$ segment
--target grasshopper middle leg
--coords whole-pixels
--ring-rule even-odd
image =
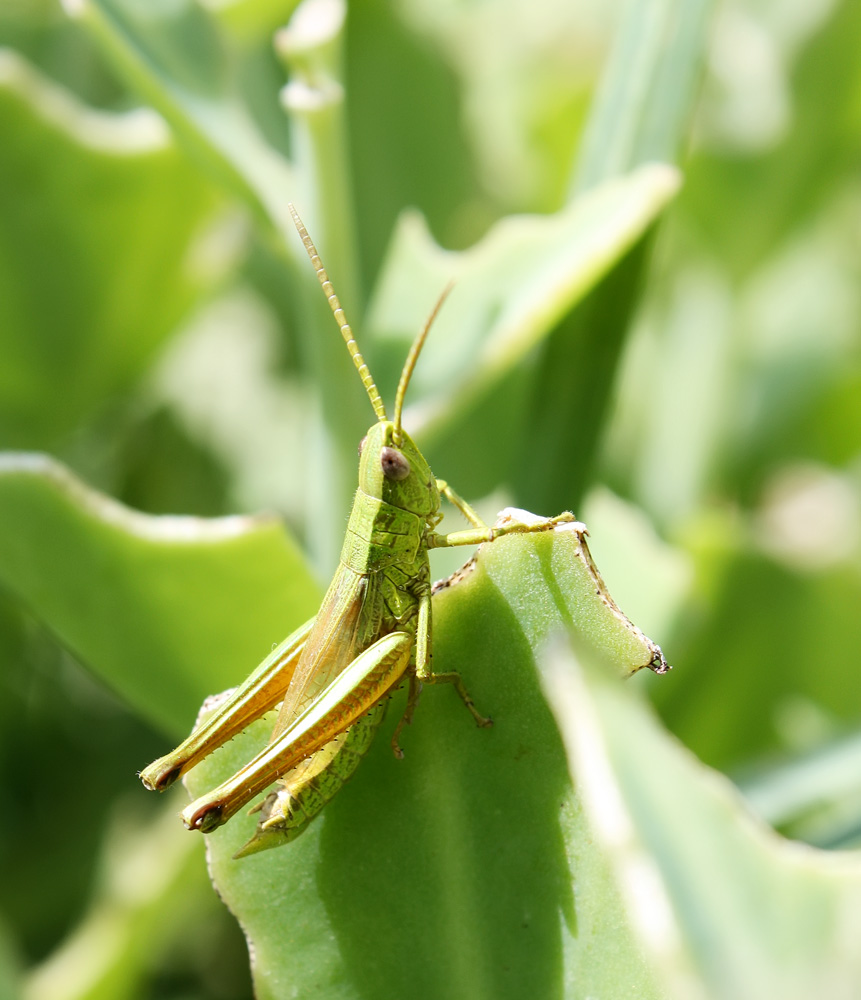
[[[480,728],[493,725],[492,719],[484,716],[478,711],[458,671],[435,673],[431,670],[431,642],[432,628],[431,593],[429,585],[420,596],[416,634],[414,674],[410,678],[410,689],[406,708],[395,729],[392,739],[392,748],[397,757],[404,757],[398,742],[400,734],[405,724],[411,723],[417,701],[423,684],[436,684],[445,683],[452,684],[466,707]]]

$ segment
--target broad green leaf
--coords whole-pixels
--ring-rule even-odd
[[[457,283],[434,325],[412,384],[405,425],[433,448],[441,438],[459,434],[470,412],[522,364],[529,353],[634,244],[677,191],[679,179],[673,168],[653,164],[599,187],[555,215],[510,217],[496,224],[478,244],[466,251],[446,252],[435,243],[419,215],[404,215],[396,232],[370,312],[369,323],[379,343],[400,357],[447,281]],[[452,471],[445,474],[469,491]],[[512,405],[515,418],[521,413]]]
[[[512,478],[519,502],[545,510],[578,503],[595,473],[593,463],[601,438],[610,396],[651,251],[648,234],[633,245],[581,303],[553,329],[540,348],[526,402],[524,421],[530,430],[522,434]],[[707,27],[713,0],[655,0],[649,3],[629,0],[621,10],[614,44],[597,91],[574,168],[573,197],[650,162],[678,163],[694,102],[706,49]],[[570,462],[565,431],[578,437],[578,462]],[[639,384],[635,391],[640,400],[648,391]]]
[[[426,686],[412,729],[402,735],[405,760],[395,761],[386,739],[405,704],[397,695],[383,730],[355,776],[296,843],[236,862],[230,858],[253,831],[255,818],[240,815],[208,838],[210,869],[218,889],[249,937],[258,998],[401,996],[421,998],[558,996],[659,996],[635,948],[600,853],[593,850],[566,773],[559,738],[539,690],[534,662],[549,633],[569,626],[607,652],[617,673],[645,664],[653,655],[641,633],[631,630],[595,592],[596,579],[584,558],[577,532],[568,528],[536,536],[507,538],[481,548],[473,569],[434,597],[434,669],[460,669],[479,708],[494,717],[493,729],[477,729],[452,689]],[[267,719],[214,754],[185,778],[193,794],[200,794],[230,774],[266,740],[272,721]]]
[[[851,998],[856,994],[861,968],[857,939],[861,920],[861,852],[824,852],[782,839],[750,816],[741,797],[726,779],[709,771],[663,731],[648,708],[617,684],[609,684],[601,671],[581,670],[571,652],[556,648],[548,660],[546,688],[558,720],[595,848],[605,854],[647,963],[654,969],[668,997],[686,1000],[759,1000],[764,997],[806,1000],[821,993],[831,998]]]
[[[314,613],[320,594],[296,545],[276,517],[231,517],[209,520],[187,517],[150,517],[131,510],[86,487],[59,464],[45,456],[8,454],[0,457],[0,581],[60,638],[79,658],[145,716],[176,735],[188,731],[202,696],[236,684],[291,630]]]
[[[160,119],[146,112],[115,115],[88,109],[9,50],[0,52],[0,127],[4,146],[0,162],[0,204],[4,221],[0,240],[0,446],[43,447],[55,443],[133,381],[200,294],[218,275],[195,264],[193,246],[215,204],[213,192],[175,150]]]

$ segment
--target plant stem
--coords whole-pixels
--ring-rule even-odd
[[[290,70],[291,80],[282,90],[281,99],[290,123],[292,151],[296,174],[295,202],[317,246],[348,317],[357,320],[363,307],[360,298],[344,108],[344,91],[341,79],[341,41],[346,8],[340,0],[305,0],[276,38],[276,49]],[[315,415],[308,485],[307,543],[318,572],[326,575],[336,564],[344,514],[348,508],[354,483],[356,446],[368,422],[368,409],[360,383],[335,330],[332,317],[308,263],[300,261],[305,291],[303,312],[309,334],[301,342],[307,368],[319,390],[319,405]],[[298,241],[290,241],[291,251],[299,246]]]

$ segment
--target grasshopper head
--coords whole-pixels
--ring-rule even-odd
[[[399,444],[395,444],[396,428],[391,421],[383,420],[372,426],[360,445],[359,488],[369,495],[380,498],[385,502],[425,517],[439,510],[440,499],[435,479],[424,457],[409,436],[401,428]]]

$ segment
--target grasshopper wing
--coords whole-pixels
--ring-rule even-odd
[[[363,623],[363,607],[368,588],[368,578],[341,565],[335,575],[308,636],[294,673],[284,695],[282,706],[271,737],[273,743],[297,719],[346,668],[364,648],[372,643],[378,636],[372,634],[367,642],[361,642],[360,635],[367,632],[367,623]]]

